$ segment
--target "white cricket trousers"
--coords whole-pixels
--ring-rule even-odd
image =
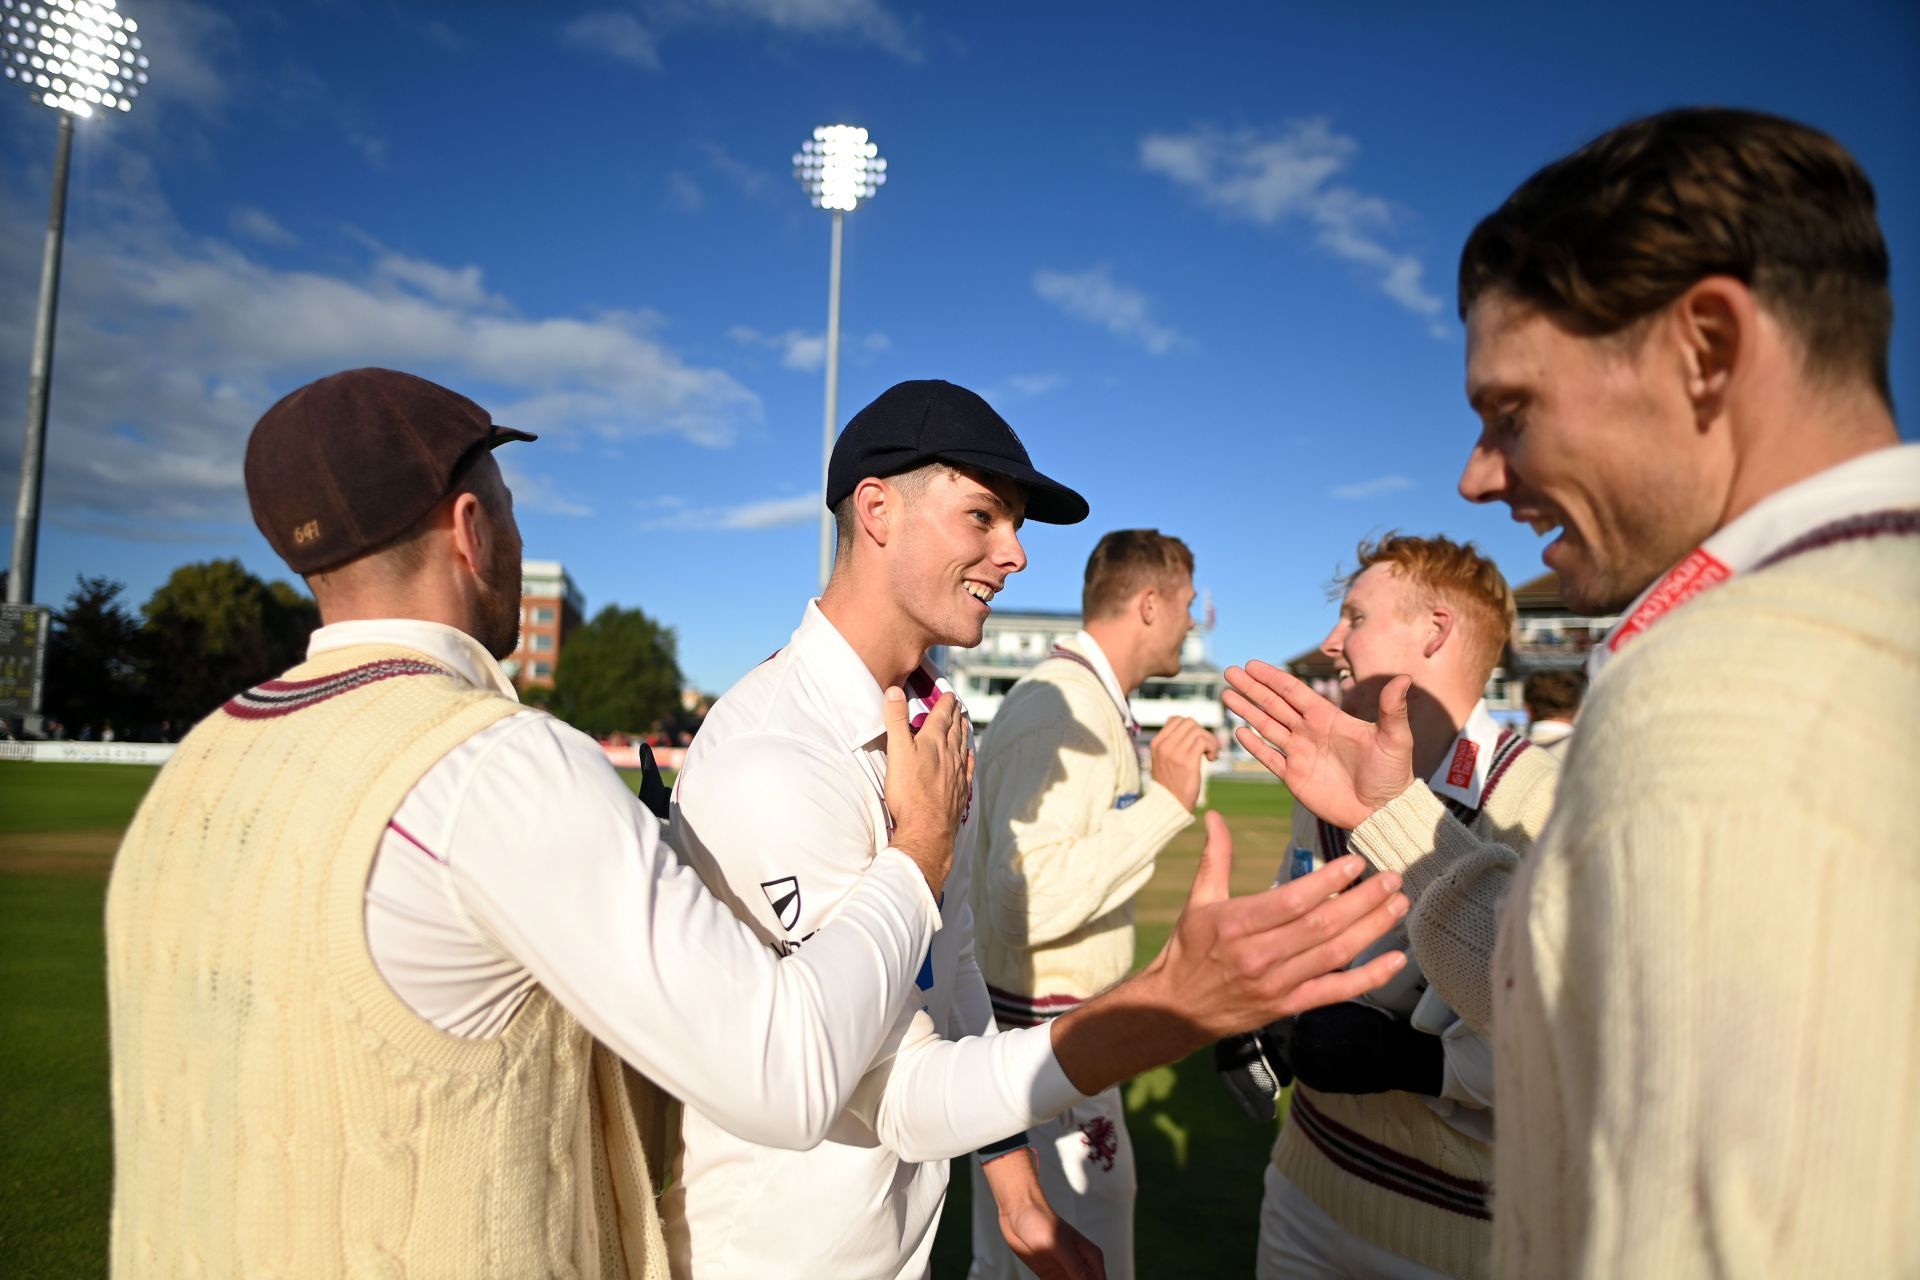
[[[1133,1280],[1133,1216],[1136,1188],[1134,1153],[1126,1127],[1123,1103],[1117,1085],[1028,1131],[1042,1188],[1053,1210],[1102,1249],[1108,1280]],[[996,1206],[979,1165],[972,1162],[973,1256],[969,1280],[1032,1280],[1033,1273],[1019,1263],[1001,1233]]]
[[[1448,1280],[1445,1275],[1348,1233],[1269,1162],[1265,1175],[1265,1189],[1261,1209],[1256,1280]]]

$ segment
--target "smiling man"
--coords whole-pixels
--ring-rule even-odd
[[[1390,686],[1377,725],[1350,718],[1264,663],[1229,673],[1232,705],[1260,732],[1242,739],[1376,866],[1405,868],[1412,891],[1445,876],[1491,920],[1510,879],[1493,984],[1497,1103],[1495,1269],[1501,1276],[1904,1275],[1920,1272],[1920,1110],[1906,1104],[1920,1070],[1920,789],[1920,448],[1900,445],[1888,392],[1889,262],[1868,178],[1841,145],[1811,128],[1757,113],[1694,108],[1631,122],[1537,173],[1477,227],[1462,254],[1459,301],[1468,326],[1467,395],[1485,425],[1459,484],[1469,500],[1499,503],[1552,539],[1544,553],[1575,609],[1624,613],[1603,645],[1548,833],[1527,863],[1462,827],[1414,775],[1404,696]]]
[[[1296,1078],[1288,1118],[1273,1149],[1262,1205],[1257,1275],[1267,1280],[1364,1275],[1405,1280],[1486,1275],[1491,1242],[1487,1185],[1492,1173],[1491,1048],[1486,1039],[1494,937],[1471,902],[1462,913],[1444,880],[1416,900],[1408,921],[1414,965],[1362,1001],[1309,1012],[1270,1033],[1223,1045],[1222,1062],[1251,1063],[1249,1048],[1259,1048],[1270,1079]],[[1524,853],[1533,846],[1551,811],[1558,768],[1523,737],[1495,723],[1481,697],[1514,623],[1514,596],[1497,567],[1471,546],[1442,537],[1390,536],[1361,546],[1334,625],[1320,648],[1336,665],[1343,711],[1366,722],[1379,719],[1383,688],[1405,675],[1414,773],[1470,831]],[[1345,853],[1350,834],[1295,806],[1291,857],[1320,861]],[[1235,1072],[1228,1082],[1242,1096],[1253,1073]],[[1257,1114],[1270,1119],[1272,1103],[1261,1091]]]
[[[1101,1277],[1100,1252],[1054,1215],[1041,1192],[1023,1129],[1150,1067],[1182,1056],[1223,1032],[1264,1024],[1256,1009],[1277,1003],[1292,1011],[1373,988],[1402,966],[1397,952],[1345,973],[1334,971],[1388,929],[1404,906],[1391,875],[1325,901],[1356,869],[1349,859],[1324,880],[1225,901],[1226,829],[1210,815],[1208,853],[1168,949],[1141,974],[1047,1026],[998,1032],[974,953],[967,867],[955,867],[940,902],[941,925],[889,1041],[823,1143],[808,1152],[781,1151],[734,1137],[695,1108],[686,1113],[684,1160],[663,1208],[675,1274],[699,1277],[916,1277],[925,1273],[953,1156],[979,1151],[1010,1248],[1039,1275]],[[671,840],[774,950],[805,956],[815,930],[828,926],[898,817],[883,802],[894,747],[882,731],[885,700],[909,699],[912,721],[932,733],[956,702],[927,649],[978,644],[995,594],[1027,563],[1017,532],[1025,517],[1070,524],[1088,514],[1083,498],[1037,471],[1011,428],[976,394],[942,381],[899,383],[854,417],[835,446],[826,489],[841,534],[834,577],[787,644],[716,702],[676,781]]]

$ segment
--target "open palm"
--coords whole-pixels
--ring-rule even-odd
[[[1410,679],[1398,676],[1382,690],[1378,723],[1370,723],[1351,716],[1289,673],[1256,659],[1226,672],[1229,689],[1223,697],[1228,708],[1249,723],[1237,731],[1238,740],[1289,788],[1296,799],[1318,818],[1351,830],[1411,784],[1413,747],[1406,702]]]

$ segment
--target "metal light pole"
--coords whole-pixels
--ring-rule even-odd
[[[813,206],[833,211],[826,358],[826,383],[823,422],[822,493],[819,560],[819,583],[823,593],[832,571],[835,537],[831,514],[824,505],[827,472],[837,431],[837,408],[841,273],[845,213],[855,210],[862,200],[869,199],[886,180],[887,161],[879,157],[866,129],[848,125],[818,126],[793,159],[795,177],[807,191]]]
[[[115,0],[0,0],[0,53],[5,77],[23,85],[33,100],[58,112],[56,160],[30,371],[29,398],[7,599],[11,605],[33,601],[44,453],[74,116],[91,117],[97,111],[126,113],[148,78],[136,22],[117,13]]]

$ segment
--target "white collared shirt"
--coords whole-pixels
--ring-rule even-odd
[[[683,1166],[663,1205],[674,1272],[707,1278],[803,1274],[846,1278],[923,1275],[948,1181],[947,1160],[1018,1132],[1083,1099],[1058,1066],[1047,1027],[997,1033],[973,951],[968,859],[956,856],[941,899],[942,922],[913,991],[895,1007],[894,1035],[824,1144],[810,1152],[775,1151],[729,1135],[695,1106],[685,1112]],[[670,839],[769,946],[807,957],[873,858],[889,847],[883,693],[867,666],[814,603],[787,645],[729,690],[708,715],[676,781]],[[934,667],[921,672],[952,696]],[[955,849],[971,847],[964,823]]]
[[[1100,681],[1114,701],[1129,725],[1135,722],[1126,691],[1122,689],[1107,657],[1095,638],[1083,628],[1073,638],[1073,648],[1089,661]]]
[[[1617,651],[1671,608],[1736,574],[1750,571],[1772,554],[1821,527],[1857,514],[1920,506],[1920,444],[1905,444],[1874,450],[1774,492],[1712,534],[1701,546],[1655,581],[1623,611],[1620,621],[1588,655],[1588,676],[1595,680]]]
[[[371,958],[400,999],[438,1029],[466,1038],[498,1034],[538,983],[601,1041],[676,1096],[758,1140],[803,1145],[818,1138],[859,1081],[865,1064],[835,1056],[841,1045],[878,1043],[892,1025],[892,1004],[911,990],[912,964],[933,934],[934,904],[917,866],[897,852],[878,858],[836,921],[801,958],[779,962],[658,838],[658,823],[637,802],[590,737],[532,709],[508,715],[466,741],[429,769],[397,810],[375,857],[366,892],[366,927]],[[413,619],[332,624],[313,633],[308,655],[364,644],[404,647],[444,666],[459,679],[512,696],[512,685],[476,640],[452,628]],[[863,986],[872,994],[864,1001],[845,994]]]

